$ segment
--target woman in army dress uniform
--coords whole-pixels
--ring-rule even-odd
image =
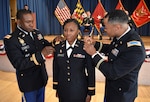
[[[95,71],[92,65],[91,57],[83,50],[83,41],[78,40],[77,37],[80,31],[80,27],[78,23],[75,19],[70,19],[66,20],[63,26],[64,32],[64,36],[66,40],[55,46],[55,50],[53,64],[53,87],[56,91],[56,96],[58,96],[59,100],[59,102],[90,102],[91,98],[91,96],[95,94]]]

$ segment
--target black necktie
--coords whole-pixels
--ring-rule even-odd
[[[68,49],[67,47],[67,52],[69,49],[73,49],[73,48],[71,45]]]
[[[73,47],[71,45],[68,49],[67,47],[67,54],[69,58],[73,49]]]

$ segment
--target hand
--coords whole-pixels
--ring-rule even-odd
[[[87,95],[86,100],[86,102],[90,102],[91,100],[91,96],[89,95]]]
[[[84,36],[84,42],[88,42],[87,43],[95,45],[96,42],[93,38],[93,36]]]
[[[53,54],[54,50],[55,51],[53,47],[49,46],[45,46],[47,47],[44,47],[41,53],[46,57],[47,55],[52,54]]]
[[[92,38],[88,36],[84,36],[84,43],[90,43],[88,44],[92,43]]]
[[[93,42],[91,38],[89,37],[88,37],[84,39],[84,48],[83,48],[88,54],[92,56],[92,55],[96,53],[96,49],[94,47],[93,43],[91,42]]]
[[[65,40],[64,37],[63,37],[59,35],[60,36],[56,36],[53,40],[54,45],[56,45],[60,43],[60,42]]]

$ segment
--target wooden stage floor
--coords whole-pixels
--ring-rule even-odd
[[[10,72],[6,72],[0,71],[0,102],[21,102],[21,94],[18,88],[17,81],[16,82],[16,77],[15,73]],[[138,90],[138,96],[135,101],[136,102],[150,102],[150,86],[139,85]],[[52,89],[52,77],[49,77],[48,83],[46,87],[45,98],[45,102],[58,102],[58,100],[55,96],[55,90]],[[96,95],[92,97],[92,101],[90,102],[103,102],[104,92],[104,86],[105,86],[104,82],[96,82]]]

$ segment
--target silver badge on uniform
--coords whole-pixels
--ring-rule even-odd
[[[115,56],[117,56],[119,52],[119,50],[115,48],[113,49],[112,49],[111,53]]]
[[[57,57],[64,57],[64,54],[57,54]]]
[[[62,53],[62,49],[60,49],[60,53]]]

